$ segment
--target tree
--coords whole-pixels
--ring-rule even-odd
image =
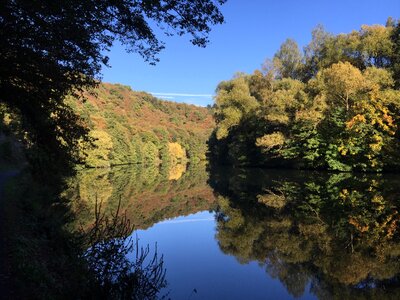
[[[299,74],[298,73],[301,65],[302,59],[302,55],[300,51],[296,42],[292,39],[287,39],[281,46],[278,52],[274,56],[273,60],[275,65],[278,71],[280,78],[285,78],[289,77],[290,78],[297,79]]]
[[[363,25],[360,34],[362,49],[363,56],[365,57],[366,65],[369,66],[374,66],[382,68],[390,65],[391,63],[390,59],[392,56],[393,47],[393,43],[390,38],[392,28],[379,25],[375,25],[371,26]]]
[[[172,164],[176,164],[179,162],[181,162],[186,159],[186,151],[179,143],[175,142],[171,143],[168,143],[168,147],[170,159],[172,163]]]
[[[396,88],[399,89],[400,87],[400,22],[398,21],[396,26],[393,30],[391,35],[391,39],[393,44],[393,50],[392,63],[391,68],[393,73],[393,77],[395,80],[396,84]]]
[[[227,137],[231,128],[238,125],[243,118],[253,110],[259,106],[259,104],[255,97],[251,96],[250,89],[245,77],[242,76],[226,82],[221,82],[217,88],[215,116],[218,124],[216,132],[217,138],[220,139]]]
[[[86,151],[87,156],[86,161],[86,165],[92,167],[109,167],[110,165],[109,155],[112,150],[113,146],[112,139],[107,132],[99,130],[92,130],[89,134],[94,140],[94,147],[87,150]]]
[[[268,70],[268,62],[266,61],[263,66],[264,72],[265,70],[265,75],[260,71],[258,70],[254,71],[254,72],[249,78],[249,84],[250,94],[253,96],[261,103],[267,100],[270,96],[273,88],[273,83],[272,85],[273,78],[271,72],[273,72],[273,70]]]
[[[87,133],[81,121],[64,102],[65,95],[72,93],[78,95],[85,89],[95,86],[103,64],[107,64],[108,58],[106,54],[116,39],[125,45],[127,51],[139,53],[145,60],[152,64],[158,61],[157,55],[164,47],[164,43],[157,38],[154,27],[158,27],[167,35],[179,35],[190,34],[194,45],[204,47],[208,41],[208,35],[212,25],[221,24],[224,20],[219,8],[226,0],[185,1],[181,0],[142,0],[138,1],[74,0],[66,2],[19,0],[20,1],[5,0],[0,3],[0,79],[0,101],[8,106],[8,109],[21,115],[21,122],[30,145],[38,147],[47,153],[46,159],[74,162],[77,156],[78,140]]]
[[[257,71],[250,75],[243,74],[234,80],[221,83],[217,91],[215,110],[217,127],[215,133],[210,139],[211,159],[235,165],[252,165],[339,170],[344,171],[369,171],[378,172],[398,169],[400,162],[399,126],[400,96],[398,88],[399,82],[399,23],[391,19],[386,27],[378,25],[369,26],[365,25],[358,31],[354,30],[348,34],[331,35],[325,32],[320,25],[312,33],[312,41],[305,49],[305,57],[302,57],[295,42],[289,39],[283,44],[272,62],[268,59],[261,72]]]
[[[303,70],[303,75],[305,80],[308,80],[316,75],[318,70],[320,61],[323,54],[324,46],[326,42],[332,36],[326,32],[323,26],[319,23],[312,31],[312,39],[310,43],[304,48],[305,64],[305,68]]]
[[[348,62],[340,62],[333,65],[330,68],[323,71],[323,77],[326,89],[328,95],[328,99],[333,105],[337,105],[341,106],[344,105],[347,112],[349,111],[351,103],[354,102],[356,96],[364,87],[364,79],[360,70],[353,66]]]

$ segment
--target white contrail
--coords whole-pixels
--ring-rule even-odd
[[[175,97],[173,96],[166,96],[162,95],[161,97],[161,95],[157,95],[159,97],[163,98],[164,99],[175,99]],[[153,94],[155,97],[156,95]]]
[[[189,97],[212,97],[212,95],[210,94],[195,94],[177,93],[166,93],[150,92],[150,94],[157,96],[166,96]]]

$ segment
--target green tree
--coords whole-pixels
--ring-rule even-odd
[[[332,36],[327,32],[326,32],[323,26],[320,24],[312,30],[312,39],[310,43],[305,47],[304,51],[305,65],[302,71],[303,80],[307,81],[316,75],[320,67],[320,63],[322,58],[325,45],[327,41]]]
[[[149,165],[153,164],[157,165],[160,163],[159,156],[159,151],[157,146],[152,142],[148,141],[149,142],[144,142],[143,149],[143,158],[144,164]]]
[[[389,66],[391,64],[391,60],[393,48],[393,43],[390,37],[392,31],[392,27],[387,27],[380,25],[375,25],[371,26],[363,25],[360,32],[361,48],[362,54],[364,58],[366,66],[375,66],[381,68]]]
[[[279,78],[291,78],[295,79],[299,78],[299,72],[301,67],[302,59],[302,55],[296,42],[292,39],[287,39],[281,46],[277,53],[274,56],[273,62],[277,69]]]
[[[218,124],[216,132],[217,139],[221,139],[227,137],[229,132],[232,127],[239,125],[240,121],[253,110],[259,106],[259,104],[255,98],[250,95],[250,89],[245,77],[239,77],[229,81],[223,82],[218,86],[217,90],[215,116]]]

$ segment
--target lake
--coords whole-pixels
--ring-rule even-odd
[[[156,167],[141,168],[133,166],[86,170],[70,181],[70,187],[65,193],[72,201],[72,208],[78,217],[72,227],[90,230],[97,206],[106,214],[118,213],[125,216],[136,229],[131,235],[143,246],[149,245],[150,249],[163,255],[167,286],[160,290],[158,296],[175,299],[400,299],[400,249],[398,223],[400,219],[398,210],[400,198],[400,177],[396,175],[383,175],[249,169],[212,168],[202,165],[185,167],[179,165],[169,169],[160,169]],[[134,260],[135,253],[129,253],[128,257]]]

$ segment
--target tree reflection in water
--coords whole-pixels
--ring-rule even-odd
[[[120,212],[121,201],[115,201],[113,208],[109,207],[106,213],[99,201],[93,201],[93,216],[90,221],[83,224],[79,221],[79,216],[74,209],[73,198],[69,197],[71,191],[60,192],[65,189],[64,178],[54,178],[51,185],[33,179],[28,173],[16,177],[5,195],[4,203],[9,204],[4,209],[4,224],[9,224],[6,238],[9,257],[6,266],[8,290],[1,296],[7,299],[155,299],[164,297],[158,293],[166,286],[163,257],[148,247],[141,248],[135,240],[129,239],[133,228],[125,215]],[[97,199],[95,191],[92,196]]]
[[[119,212],[120,206],[119,200],[117,211],[112,215],[106,215],[101,212],[101,205],[98,205],[96,200],[95,211],[95,222],[88,232],[83,232],[83,237],[88,246],[88,250],[83,254],[83,259],[87,262],[89,271],[93,275],[98,286],[97,290],[92,292],[91,297],[96,296],[108,299],[150,299],[165,298],[166,295],[162,296],[158,295],[160,290],[166,286],[166,271],[164,267],[163,256],[159,257],[156,249],[152,257],[149,257],[150,249],[148,245],[144,248],[140,247],[138,239],[134,240],[131,235],[134,228],[124,214],[121,216]],[[134,258],[129,258],[129,254],[134,254]]]
[[[205,164],[200,164],[181,167],[164,170],[154,166],[124,166],[107,169],[97,169],[85,170],[70,180],[68,189],[64,192],[67,198],[71,200],[72,209],[77,215],[76,226],[87,227],[94,222],[95,199],[102,203],[102,208],[106,215],[111,214],[117,210],[117,204],[120,203],[121,211],[125,212],[136,229],[146,229],[163,220],[195,213],[199,211],[210,210],[216,200],[211,187],[207,184],[208,176]]]
[[[322,299],[356,299],[361,298],[396,299],[400,297],[399,279],[400,265],[400,249],[398,223],[400,216],[398,210],[400,195],[397,183],[400,179],[396,176],[358,175],[341,173],[333,174],[311,172],[294,172],[227,169],[222,171],[212,170],[210,183],[218,194],[217,227],[216,237],[223,253],[234,255],[241,263],[256,261],[265,266],[266,272],[273,277],[279,279],[293,296],[300,297],[310,285],[311,292]]]

